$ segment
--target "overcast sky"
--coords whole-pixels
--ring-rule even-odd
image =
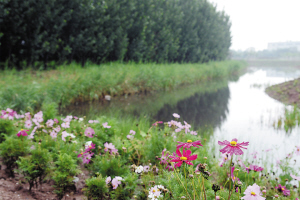
[[[218,10],[224,10],[230,17],[232,24],[231,30],[232,38],[232,44],[231,49],[238,50],[244,50],[250,47],[254,47],[257,50],[267,49],[267,43],[272,42],[300,41],[300,0],[208,0],[217,6]]]

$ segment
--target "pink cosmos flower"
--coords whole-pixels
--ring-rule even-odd
[[[65,122],[61,124],[61,127],[66,128],[70,128],[70,122]]]
[[[146,165],[146,166],[143,167],[144,172],[149,172],[150,167]]]
[[[244,193],[246,195],[240,199],[251,200],[265,200],[265,198],[261,196],[261,193],[260,188],[255,182],[251,187],[251,185],[247,187],[247,188]]]
[[[57,132],[57,133],[61,131],[61,129],[59,125],[55,128],[52,129]]]
[[[230,155],[226,153],[221,155],[222,156],[220,160],[219,165],[221,167],[223,167],[224,163],[231,159],[231,155]]]
[[[190,131],[191,136],[192,135],[195,135],[196,137],[197,133],[196,131]]]
[[[111,179],[110,175],[109,177],[107,177],[105,181],[107,185],[108,184],[109,184],[111,180]]]
[[[290,190],[288,190],[287,191],[286,186],[281,186],[281,184],[280,184],[276,187],[275,188],[279,191],[277,192],[282,192],[284,196],[290,196]]]
[[[111,182],[111,183],[113,187],[113,189],[116,189],[118,186],[119,185],[121,184],[121,180],[123,180],[123,178],[118,176],[116,176]]]
[[[172,120],[168,122],[167,122],[169,127],[176,126],[177,126],[177,121]]]
[[[296,148],[296,155],[300,155],[300,146],[296,146],[297,150]]]
[[[161,158],[158,158],[160,161],[161,159],[160,164],[168,164],[169,154],[170,153],[166,153],[166,156],[165,153],[166,149],[165,148],[162,152],[162,154]]]
[[[35,131],[36,131],[38,127],[36,126],[35,126],[31,133],[28,137],[28,139],[33,139],[34,137]]]
[[[55,123],[59,123],[58,119],[55,118],[53,119]]]
[[[245,169],[246,169],[246,167],[241,158],[239,156],[238,159],[238,164]]]
[[[32,126],[33,125],[31,120],[26,120],[28,121],[25,121],[24,127],[27,128],[29,128],[29,130]]]
[[[85,151],[87,152],[93,149],[95,149],[95,143],[94,145],[91,141],[91,144],[87,146],[86,147]]]
[[[48,128],[49,128],[53,127],[54,121],[52,119],[48,119],[50,120],[47,120],[46,124]]]
[[[74,116],[74,119],[77,119],[78,121],[78,117]]]
[[[85,131],[85,136],[90,137],[88,138],[93,138],[93,136],[95,133],[95,131],[90,127],[88,127]]]
[[[57,134],[54,130],[52,132],[51,130],[50,136],[53,138],[51,139],[57,138]]]
[[[37,127],[40,127],[40,125],[38,121],[36,121],[38,120],[34,118],[33,120],[32,118],[32,122],[34,122]]]
[[[235,166],[231,167],[231,178],[233,182],[238,181],[240,181],[239,178],[234,176],[234,171],[235,167],[233,167]]]
[[[167,164],[166,169],[168,169],[168,171],[173,171],[174,169],[172,165],[168,165]]]
[[[264,171],[262,170],[265,169],[256,165],[251,165],[250,164],[249,169],[248,171],[247,169],[248,173],[249,173],[249,170],[252,170],[256,172]]]
[[[128,135],[126,136],[128,140],[130,140],[134,138],[134,136],[132,135]]]
[[[277,160],[276,163],[276,167],[279,167],[281,165],[281,161],[279,160]]]
[[[112,143],[107,143],[107,141],[104,145],[105,148],[104,149],[105,153],[106,152],[110,149],[111,150],[110,152],[112,155],[113,151],[114,153],[118,152],[118,151]]]
[[[37,121],[38,122],[40,123],[43,122],[43,113],[44,112],[40,111],[34,115],[34,117]]]
[[[101,125],[105,128],[111,128],[111,126],[108,126],[108,122],[106,122]]]
[[[131,129],[129,133],[132,135],[135,135],[136,133],[136,132],[132,130]]]
[[[90,162],[91,158],[94,154],[95,153],[87,153],[83,155],[83,164],[88,164]]]
[[[298,177],[294,175],[291,173],[290,172],[290,176],[294,179],[300,181],[300,176]]]
[[[153,124],[151,125],[156,126],[159,124],[162,124],[164,122],[162,121],[157,121]]]
[[[68,133],[65,131],[63,131],[62,134],[62,140],[65,141],[67,140],[65,138],[70,135],[68,134],[70,133]]]
[[[180,115],[176,113],[173,113],[173,117],[178,118],[176,119],[180,118]]]
[[[185,143],[177,141],[177,142],[180,144],[175,147],[177,148],[181,148],[181,147],[185,148],[189,148],[188,149],[192,147],[192,146],[195,147],[199,148],[200,146],[204,146],[202,145],[200,140],[193,142],[191,141],[193,140],[187,140],[187,142]]]
[[[264,150],[267,152],[273,150],[271,149],[266,149],[268,150]]]
[[[22,130],[18,132],[17,135],[19,138],[22,134],[22,136],[28,136],[27,132],[30,130],[26,130],[20,129]]]
[[[258,152],[256,151],[252,153],[249,155],[253,155],[253,158],[256,159],[258,154]]]
[[[249,142],[237,143],[237,139],[235,138],[230,142],[226,140],[222,142],[220,141],[217,143],[222,146],[226,146],[224,148],[219,151],[222,153],[228,153],[232,156],[233,154],[237,155],[241,155],[243,154],[243,150],[242,152],[241,148],[246,149],[248,148],[242,147],[243,146],[248,146],[249,144]]]
[[[170,156],[170,158],[174,158],[169,162],[178,162],[175,165],[175,167],[180,167],[182,164],[184,162],[189,165],[194,165],[189,161],[194,160],[196,160],[198,156],[197,154],[193,155],[190,154],[193,153],[189,150],[187,150],[183,149],[183,153],[182,154],[178,148],[176,149],[176,153],[178,157],[172,156]]]
[[[183,127],[185,130],[186,135],[189,131],[190,133],[190,130],[189,130],[191,127],[190,123],[189,125],[186,121],[184,121],[185,125]]]
[[[30,120],[31,118],[30,112],[26,112],[28,113],[25,113],[25,120]]]

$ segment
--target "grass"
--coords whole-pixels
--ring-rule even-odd
[[[43,71],[33,71],[29,69],[24,71],[8,70],[1,71],[0,76],[0,109],[4,109],[8,107],[18,110],[29,111],[34,111],[42,108],[44,104],[54,103],[58,106],[63,107],[79,102],[86,102],[104,98],[105,95],[116,96],[139,93],[146,91],[169,91],[184,85],[188,85],[196,83],[202,83],[209,80],[225,78],[239,71],[245,66],[245,62],[235,61],[224,61],[222,62],[213,62],[202,64],[145,64],[129,63],[125,64],[119,63],[108,63],[101,65],[96,65],[88,64],[84,69],[77,64],[73,63],[69,65],[58,66],[55,70]]]

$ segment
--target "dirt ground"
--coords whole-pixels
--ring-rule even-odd
[[[297,79],[289,81],[279,84],[271,86],[267,88],[266,89],[266,93],[271,97],[285,104],[290,105],[298,105],[296,106],[300,107],[300,78]]]
[[[24,182],[24,178],[20,175],[16,174],[15,178],[9,178],[5,171],[5,166],[1,165],[0,176],[0,200],[57,200],[56,195],[52,186],[54,183],[51,181],[45,181],[42,185],[37,187],[39,188],[34,187],[30,193],[29,190],[29,184]],[[68,192],[63,198],[63,200],[86,200],[87,198],[83,195],[82,191],[81,191],[85,184],[84,180],[87,178],[87,171],[78,176],[79,180],[76,184],[76,191]]]

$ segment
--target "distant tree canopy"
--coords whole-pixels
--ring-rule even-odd
[[[214,6],[206,0],[82,0],[0,0],[0,62],[8,62],[10,66],[33,66],[36,61],[43,62],[46,66],[51,60],[59,63],[77,61],[83,64],[88,60],[95,63],[110,61],[164,62],[206,62],[210,60],[221,60],[227,57],[231,43],[230,29],[231,25],[229,18],[224,12],[218,12]]]

